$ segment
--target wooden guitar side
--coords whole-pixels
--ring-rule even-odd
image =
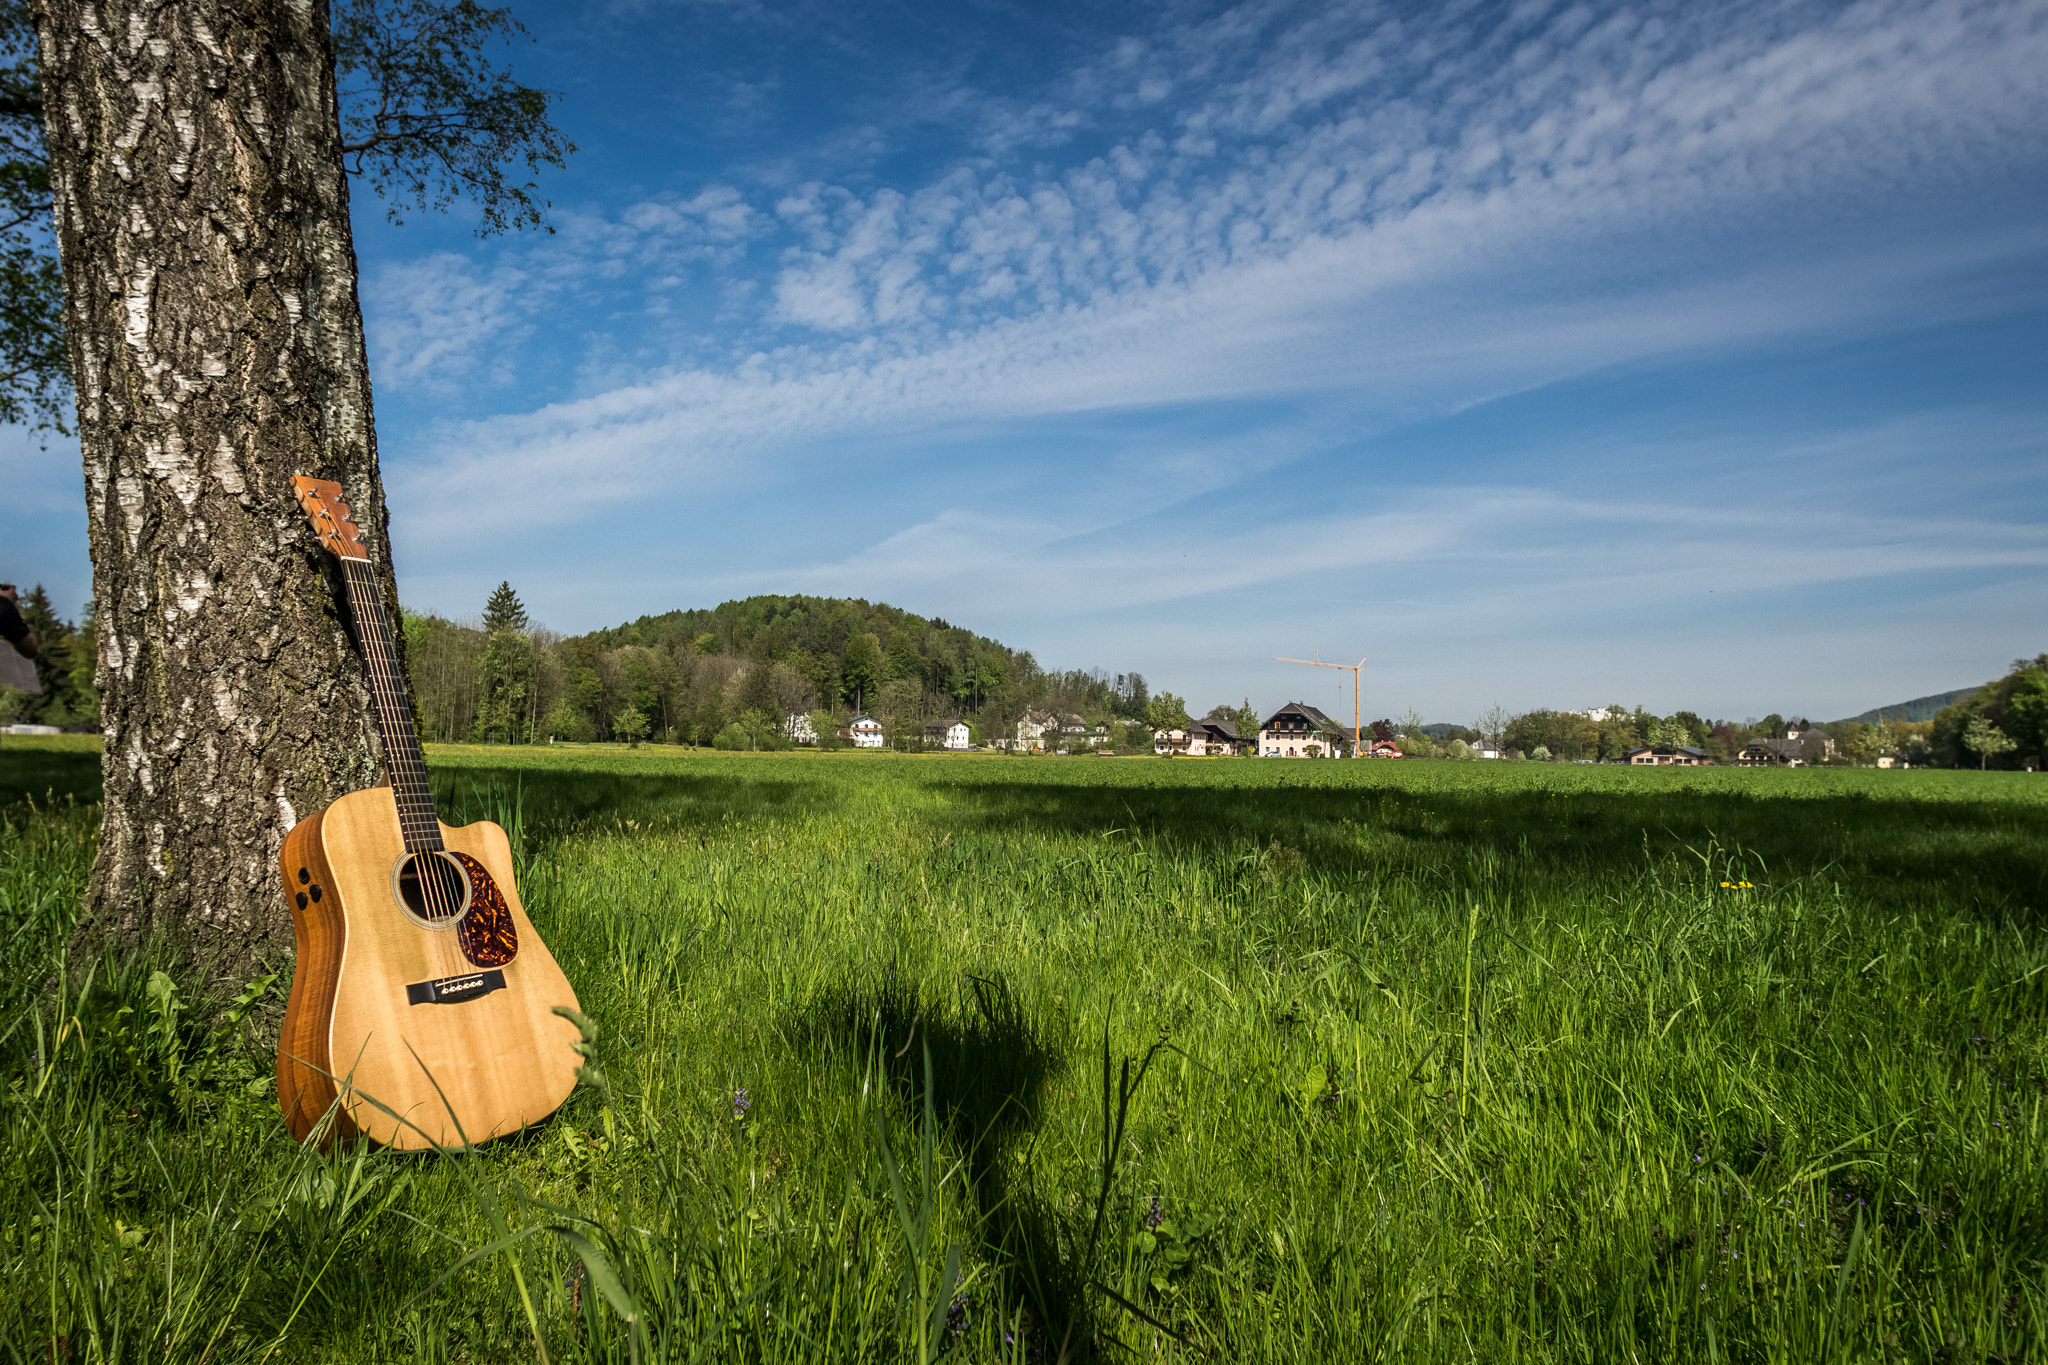
[[[363,1135],[379,1145],[408,1149],[501,1137],[547,1116],[565,1100],[575,1082],[577,1027],[551,1012],[558,1005],[578,1007],[574,993],[517,898],[508,839],[495,823],[441,828],[445,847],[480,861],[505,897],[518,934],[518,955],[502,968],[506,988],[455,1003],[410,1004],[406,986],[473,970],[456,955],[453,932],[424,929],[401,910],[393,892],[393,873],[405,850],[391,789],[378,787],[346,795],[293,828],[280,855],[299,953],[278,1056],[279,1099],[287,1124],[302,1142],[332,1106],[339,1105],[332,1136]]]

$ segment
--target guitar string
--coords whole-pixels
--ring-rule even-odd
[[[414,827],[410,842],[420,845],[413,852],[424,906],[434,924],[448,926],[431,940],[434,956],[440,960],[445,975],[463,970],[456,944],[441,934],[453,929],[460,900],[451,881],[427,776],[411,722],[409,702],[397,667],[394,644],[374,574],[364,562],[363,574],[378,650],[379,669],[391,715],[391,738],[387,738],[387,750],[392,754],[395,774],[403,774],[403,784],[394,780],[394,792],[404,789],[406,817]]]
[[[413,866],[423,908],[430,923],[451,925],[458,906],[445,876],[438,823],[410,715],[409,704],[395,665],[395,650],[374,575],[366,558],[344,557],[343,562],[381,725],[402,837]],[[438,930],[430,932],[427,950],[446,976],[460,971],[455,948]]]
[[[408,861],[412,862],[424,907],[431,918],[438,906],[432,877],[425,876],[409,799],[410,778],[398,740],[397,723],[390,700],[390,674],[377,621],[379,604],[374,594],[374,578],[357,571],[362,561],[350,557],[343,560],[350,599],[385,742],[386,761],[392,781],[394,805]],[[426,946],[431,957],[442,958],[431,938]]]
[[[443,845],[426,773],[411,720],[409,701],[396,665],[395,649],[375,576],[366,561],[361,561],[362,572],[357,576],[356,591],[369,603],[370,635],[375,640],[378,677],[383,685],[380,719],[388,709],[386,745],[394,776],[394,799],[398,804],[424,907],[431,922],[452,928],[459,906],[441,852]],[[447,975],[462,970],[456,946],[437,932],[430,941],[430,950]]]

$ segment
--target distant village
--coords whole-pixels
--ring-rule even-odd
[[[936,751],[1000,751],[1029,754],[1112,756],[1147,751],[1162,757],[1370,758],[1445,757],[1481,760],[1518,760],[1529,756],[1475,733],[1470,740],[1454,734],[1444,746],[1424,732],[1411,737],[1384,721],[1356,729],[1342,724],[1311,704],[1292,700],[1258,721],[1255,732],[1234,717],[1218,716],[1169,728],[1088,720],[1077,713],[1031,708],[1016,723],[1014,731],[978,743],[972,726],[962,718],[925,722],[917,735],[895,734],[878,718],[862,712],[830,726],[828,733],[842,745],[859,749],[908,748]],[[1799,722],[1780,735],[1754,735],[1727,761],[1739,767],[1812,767],[1840,758],[1835,737]],[[1628,748],[1613,760],[1637,766],[1713,766],[1717,760],[1700,746],[1656,742]],[[815,745],[829,717],[815,713],[788,717],[785,734],[797,745]],[[1599,723],[1621,713],[1616,707],[1572,713]],[[1875,767],[1905,766],[1895,753],[1877,754]],[[1432,728],[1455,731],[1463,727],[1440,726]]]
[[[1695,766],[2039,769],[2048,753],[2048,655],[2016,659],[2005,677],[1834,722],[1775,715],[1739,721],[1610,705],[1573,710],[1490,708],[1470,725],[1427,723],[1417,712],[1346,726],[1311,704],[1296,700],[1263,715],[1245,701],[1196,716],[1181,697],[1152,689],[1136,671],[1046,670],[1030,654],[948,622],[857,599],[769,595],[658,616],[567,638],[532,624],[510,583],[500,583],[480,617],[458,621],[405,612],[403,644],[421,738],[448,743],[650,743],[756,750],[792,747],[964,751],[1018,755],[1422,759]],[[20,610],[43,644],[39,655],[0,675],[0,731],[99,730],[93,618],[64,619],[39,586],[21,597]]]

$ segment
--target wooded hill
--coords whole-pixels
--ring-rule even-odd
[[[1875,708],[1850,718],[1848,723],[1875,724],[1881,720],[1892,722],[1918,722],[1932,720],[1947,707],[1965,701],[1981,691],[1982,686],[1963,688],[1926,696],[1900,703]]]
[[[444,741],[649,738],[708,745],[722,734],[757,745],[770,741],[763,729],[791,714],[866,709],[895,731],[942,718],[966,718],[980,739],[1008,732],[1026,708],[1046,707],[1103,719],[1143,717],[1150,697],[1141,674],[1043,670],[1031,654],[947,621],[860,599],[761,595],[704,609],[676,610],[569,638],[530,628],[515,591],[502,584],[479,619],[458,620],[407,612],[406,633],[421,726],[427,738]]]

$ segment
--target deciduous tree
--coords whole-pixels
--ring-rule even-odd
[[[734,706],[739,713],[757,712],[780,719],[783,713],[774,683],[773,664],[764,659],[751,664],[742,676]]]
[[[1146,719],[1154,728],[1160,730],[1187,729],[1192,723],[1184,698],[1168,692],[1160,692],[1148,700]]]
[[[1987,766],[1989,757],[2009,752],[2016,748],[2018,742],[1990,721],[1982,717],[1975,717],[1967,725],[1963,739],[1964,745],[1980,756],[1980,771]]]
[[[82,932],[135,939],[163,930],[228,976],[244,977],[292,948],[273,860],[285,831],[316,806],[377,779],[380,758],[364,673],[290,487],[295,473],[339,481],[367,538],[390,615],[397,617],[359,308],[328,6],[318,0],[34,0],[50,187],[64,286],[63,324],[76,399],[94,574],[103,727],[104,824]],[[461,138],[460,119],[438,125],[442,137]]]
[[[521,85],[483,55],[487,46],[527,35],[510,12],[462,0],[343,0],[331,8],[346,166],[387,199],[393,222],[409,209],[443,209],[459,197],[478,208],[481,235],[547,224],[535,182],[506,174],[517,163],[533,175],[544,165],[561,166],[574,148],[550,123],[551,92]],[[51,195],[35,22],[23,0],[0,0],[0,420],[64,429],[72,393],[62,273],[48,229]]]
[[[844,699],[857,708],[875,706],[883,667],[883,656],[880,641],[872,632],[861,632],[849,639],[844,664],[841,671],[841,686]]]
[[[629,700],[614,717],[612,728],[615,736],[623,740],[631,747],[637,747],[648,732],[649,726],[648,716]]]

